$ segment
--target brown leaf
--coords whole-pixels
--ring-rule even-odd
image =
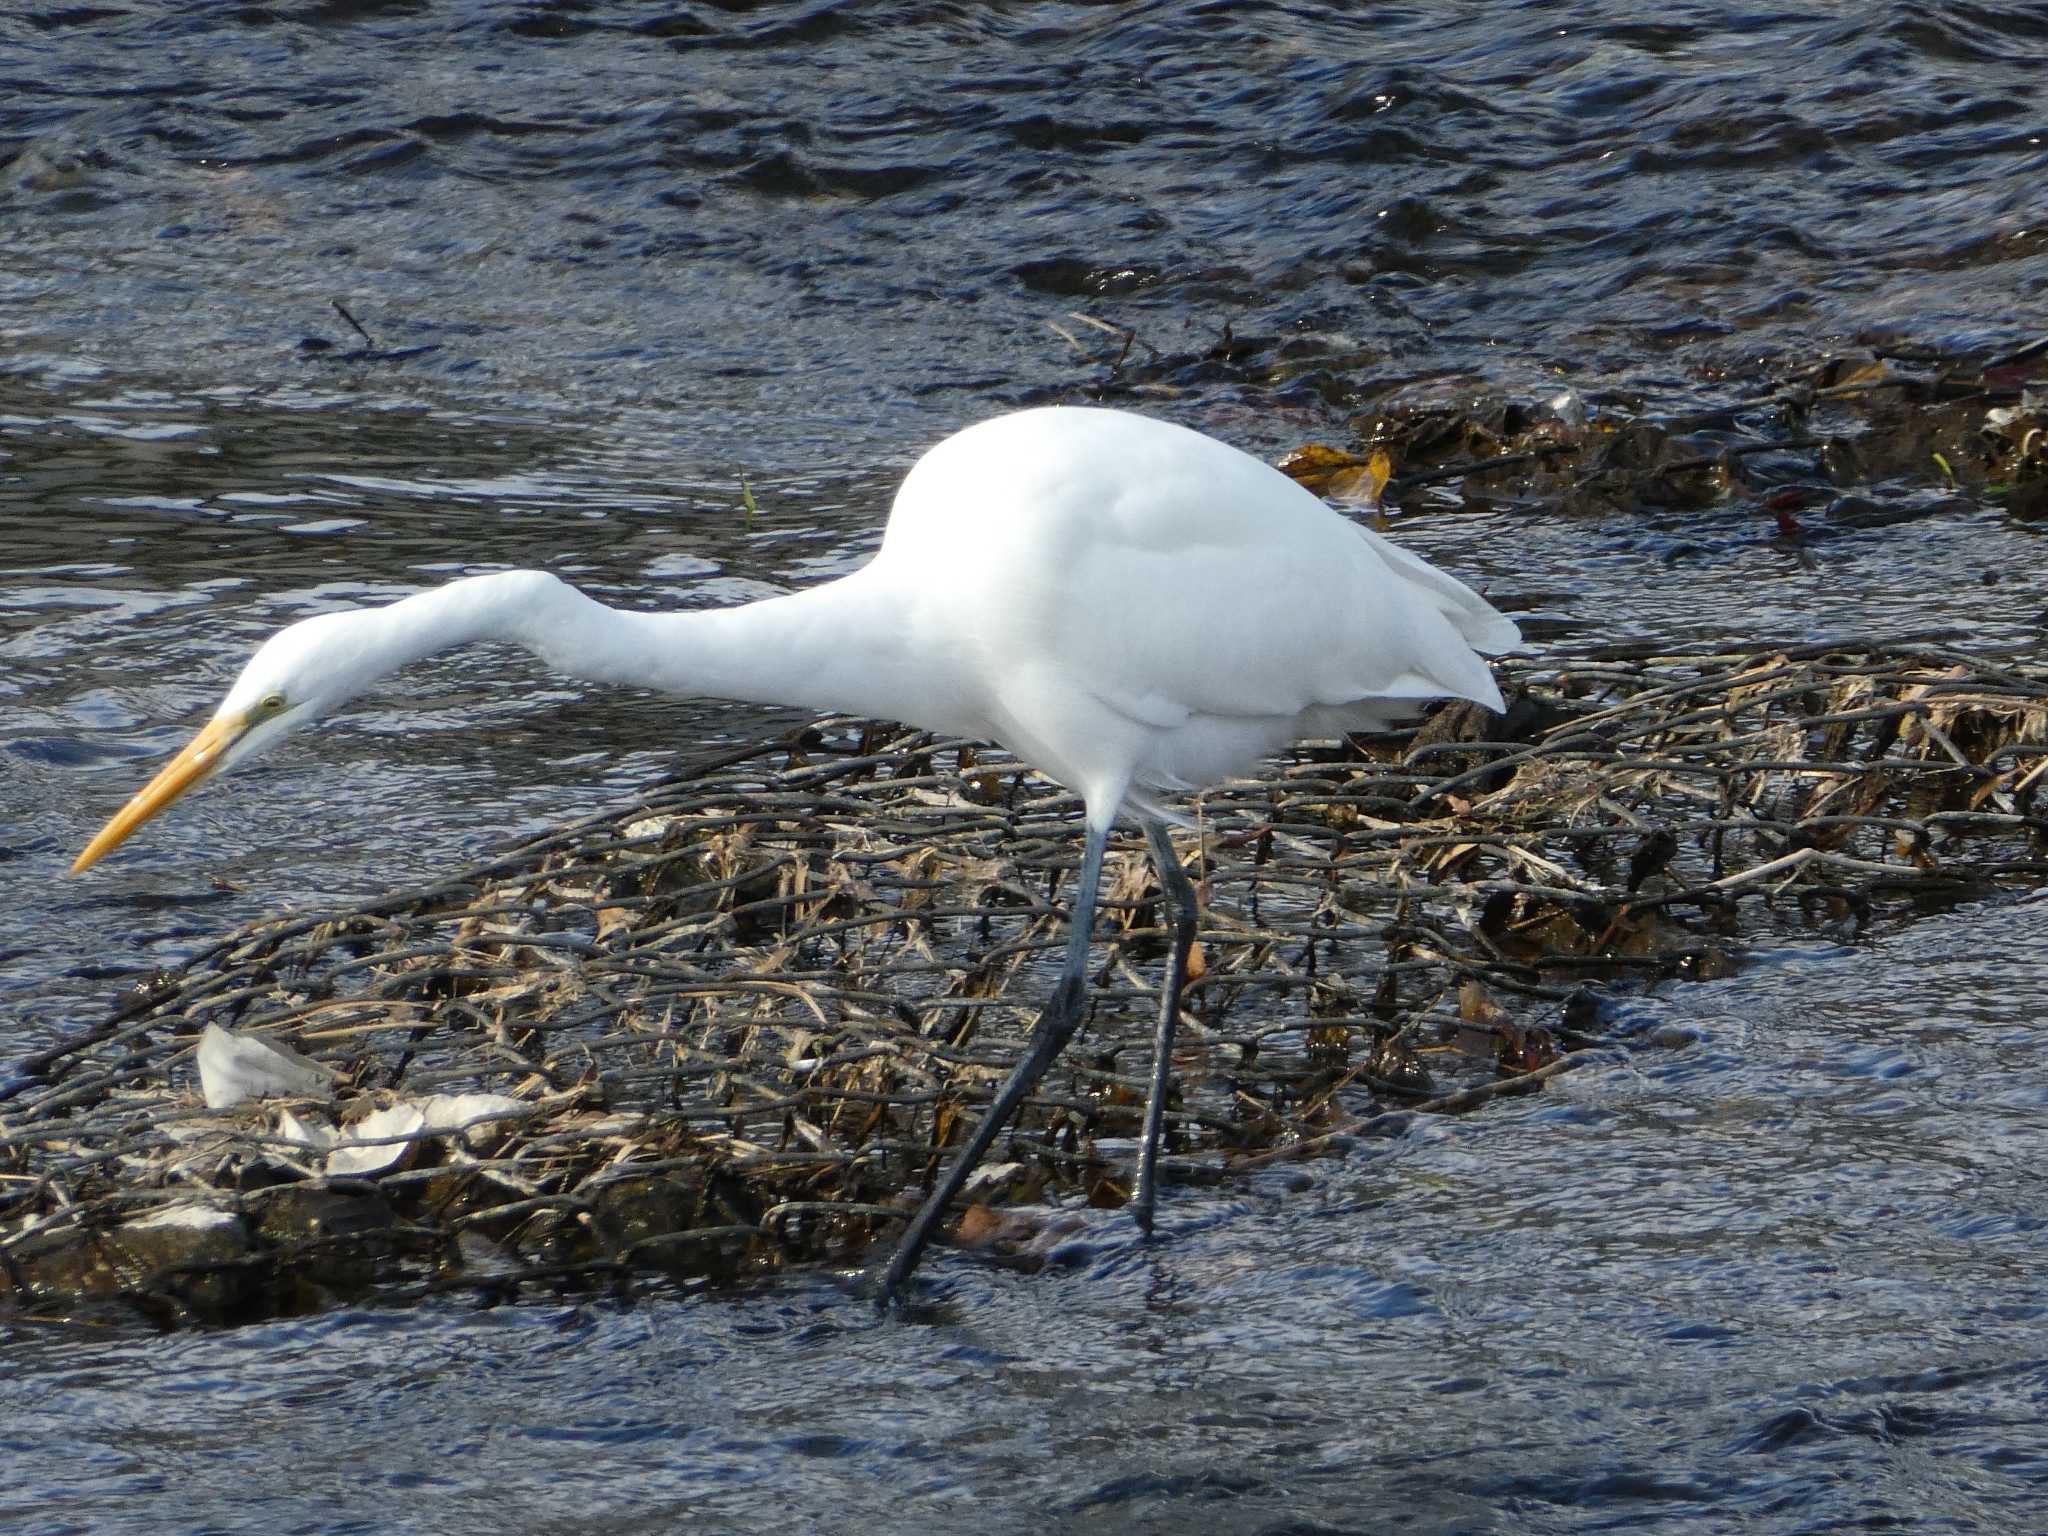
[[[985,1248],[997,1239],[1003,1229],[1004,1221],[991,1207],[983,1204],[975,1204],[967,1208],[958,1220],[953,1235],[955,1244],[964,1248]]]
[[[1362,468],[1366,462],[1354,454],[1318,444],[1310,444],[1286,454],[1277,464],[1280,471],[1311,489],[1318,489],[1332,475],[1341,470]]]
[[[1285,456],[1279,463],[1280,470],[1319,495],[1364,508],[1377,508],[1385,485],[1391,474],[1391,461],[1385,450],[1375,450],[1368,458],[1322,445],[1308,445]]]
[[[1475,979],[1468,979],[1461,984],[1459,992],[1459,1018],[1468,1023],[1494,1027],[1508,1023],[1508,1014],[1491,999],[1482,983]]]

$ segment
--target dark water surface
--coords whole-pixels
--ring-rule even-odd
[[[513,654],[441,659],[181,810],[84,882],[62,877],[70,855],[208,709],[254,640],[291,617],[501,565],[545,564],[623,603],[723,603],[842,572],[871,550],[895,479],[922,445],[1004,406],[1100,394],[1270,452],[1346,437],[1345,420],[1387,384],[1449,373],[1653,411],[1726,401],[1768,371],[1861,340],[1997,350],[2039,331],[2048,282],[2043,13],[2036,5],[1152,5],[113,0],[0,14],[0,1037],[9,1051],[98,1017],[124,979],[243,917],[432,876],[512,833],[602,805],[703,743],[757,734],[780,717],[723,705],[579,694]],[[156,1340],[34,1328],[0,1338],[0,1529],[24,1531],[846,1529],[1984,1531],[2048,1530],[2038,1028],[2043,908],[2014,900],[1934,916],[1847,946],[1757,956],[1737,978],[1625,1004],[1634,1045],[1526,1100],[1214,1191],[1176,1191],[1163,1245],[1093,1217],[1059,1273],[1017,1278],[941,1254],[925,1312],[883,1324],[836,1274],[797,1276],[745,1296],[474,1312],[449,1305]],[[2036,535],[1932,474],[1875,486],[1789,551],[1748,505],[1566,519],[1429,501],[1399,535],[1574,642],[1896,634],[1937,625],[2032,648],[2044,618]]]
[[[618,1306],[427,1307],[150,1340],[17,1332],[9,1343],[0,1526],[26,1533],[184,1529],[475,1532],[762,1530],[1690,1532],[2039,1530],[2048,1465],[2048,1289],[2039,1263],[2048,1199],[2039,1177],[2044,905],[2031,902],[1955,912],[1855,950],[1810,948],[1636,1008],[1629,1023],[1659,1040],[1559,1078],[1546,1093],[1217,1191],[1172,1190],[1163,1242],[1141,1245],[1122,1216],[1095,1212],[1043,1275],[998,1274],[941,1255],[929,1300],[911,1320],[883,1319],[837,1274],[795,1275],[752,1294]]]

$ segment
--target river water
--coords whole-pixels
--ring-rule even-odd
[[[161,823],[87,882],[64,879],[67,858],[210,706],[254,640],[291,617],[488,568],[542,563],[619,602],[724,603],[847,570],[872,550],[895,477],[945,431],[1017,403],[1098,397],[1153,410],[1265,453],[1326,440],[1386,384],[1452,374],[1645,411],[1721,403],[1770,371],[1856,341],[1995,350],[2031,338],[2048,288],[2041,11],[2026,5],[1520,5],[644,4],[626,0],[114,0],[0,16],[0,740],[0,1027],[9,1051],[98,1018],[122,982],[244,917],[427,878],[517,832],[606,804],[698,747],[780,725],[773,711],[576,693],[508,654],[434,662]],[[2048,1529],[2038,1059],[2043,907],[2019,896],[1928,915],[1844,945],[1756,953],[1732,979],[1617,1000],[1618,1047],[1541,1094],[1209,1191],[1174,1190],[1161,1244],[1091,1215],[1046,1275],[1010,1276],[941,1254],[912,1316],[879,1320],[846,1274],[802,1273],[746,1293],[477,1309],[446,1303],[163,1338],[22,1325],[0,1335],[0,1529],[32,1531],[768,1529],[1990,1531]],[[2033,534],[1931,474],[1871,487],[1788,550],[1749,504],[1567,518],[1425,500],[1397,534],[1525,613],[1558,648],[1604,639],[1872,637],[1945,626],[1998,646],[2037,646],[2044,617]]]

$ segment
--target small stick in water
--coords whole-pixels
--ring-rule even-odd
[[[362,338],[366,345],[374,350],[377,344],[364,327],[340,300],[330,300],[334,309]]]

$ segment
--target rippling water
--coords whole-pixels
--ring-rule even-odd
[[[1567,369],[1657,392],[1692,388],[1699,371],[1874,326],[1941,342],[1994,341],[2040,292],[2039,185],[2047,161],[2036,69],[2048,28],[2034,5],[1667,6],[1437,5],[793,3],[756,6],[478,0],[201,6],[139,2],[34,12],[0,24],[7,53],[6,328],[16,370],[62,374],[89,359],[196,383],[296,373],[290,351],[306,334],[353,345],[328,301],[350,300],[382,346],[441,349],[403,366],[406,382],[513,398],[653,407],[685,446],[738,420],[778,424],[806,451],[846,434],[895,446],[1005,397],[1068,384],[1076,361],[1045,320],[1101,304],[1166,353],[1206,352],[1225,326],[1362,349],[1376,372]]]
[[[442,871],[501,835],[604,803],[696,744],[764,729],[763,711],[574,693],[512,655],[443,660],[354,706],[341,727],[212,790],[88,883],[61,879],[67,857],[211,703],[253,639],[293,616],[493,566],[544,563],[625,602],[724,602],[846,570],[871,548],[895,478],[923,444],[1005,405],[1089,395],[1140,404],[1264,452],[1332,440],[1391,383],[1457,373],[1633,410],[1721,403],[1771,367],[1861,339],[1992,349],[2028,338],[2048,286],[2038,6],[1846,5],[699,4],[590,0],[286,0],[237,6],[109,0],[0,15],[0,896],[0,1029],[18,1043],[96,1018],[120,981],[243,916]],[[160,1340],[36,1328],[0,1335],[0,1527],[34,1531],[954,1528],[1489,1531],[2020,1530],[2045,1527],[2038,1043],[2040,905],[2018,900],[1936,916],[1850,947],[1758,955],[1736,979],[1623,1002],[1634,1044],[1524,1100],[1172,1202],[1169,1241],[1142,1248],[1118,1218],[1091,1218],[1054,1274],[1016,1278],[941,1255],[921,1314],[885,1324],[830,1273],[739,1296],[379,1312]],[[1565,519],[1430,501],[1400,536],[1577,640],[1884,633],[1958,624],[1990,643],[2039,643],[2036,536],[1931,475],[1872,487],[1787,550],[1741,505]]]
[[[170,1510],[206,1529],[514,1531],[929,1529],[1183,1531],[2020,1531],[2038,1528],[2048,1467],[2048,1296],[2039,1261],[2048,1200],[2038,1177],[2043,904],[1964,909],[1855,949],[1789,952],[1736,978],[1638,1001],[1628,1021],[1643,1042],[1470,1119],[1433,1121],[1350,1156],[1171,1196],[1162,1243],[1140,1244],[1121,1215],[1094,1213],[1040,1276],[996,1273],[940,1256],[929,1301],[909,1319],[881,1319],[840,1275],[797,1275],[754,1293],[664,1301],[368,1312],[152,1341],[16,1334],[9,1343],[0,1521],[20,1532],[158,1530]]]

